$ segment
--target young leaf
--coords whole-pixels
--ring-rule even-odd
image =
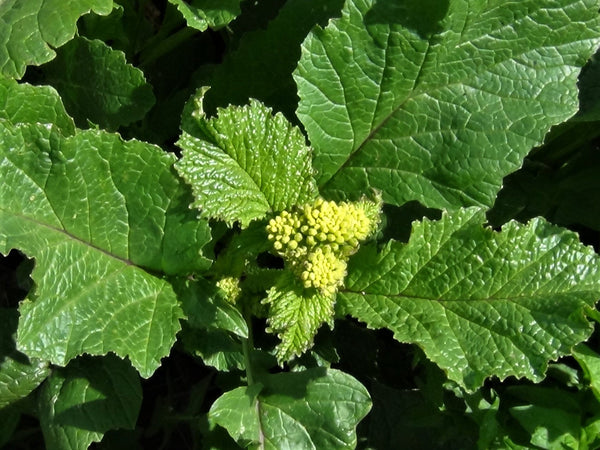
[[[189,1],[179,0],[170,0],[168,1],[176,6],[186,20],[188,26],[204,31],[208,28],[217,29],[224,27],[236,17],[240,14],[240,4],[242,0],[193,0]]]
[[[113,7],[113,0],[8,0],[0,2],[0,40],[3,44],[0,48],[0,72],[8,77],[20,79],[24,74],[27,65],[40,65],[51,60],[55,55],[53,48],[58,48],[73,38],[76,31],[76,22],[80,16],[93,11],[98,14],[105,15],[109,14]]]
[[[497,232],[483,226],[486,217],[481,209],[469,208],[451,214],[445,213],[439,221],[415,222],[409,244],[392,242],[379,253],[370,248],[351,259],[345,288],[337,295],[342,310],[376,328],[386,327],[393,331],[398,341],[419,344],[430,359],[441,367],[451,379],[470,389],[478,388],[486,377],[494,375],[502,379],[511,375],[540,381],[544,376],[548,361],[569,353],[574,345],[586,339],[593,329],[582,313],[585,307],[595,305],[600,287],[599,261],[592,249],[582,245],[575,234],[537,219],[526,225],[510,222]]]
[[[143,269],[174,274],[206,269],[207,262],[201,255],[201,248],[210,238],[207,223],[196,220],[186,205],[190,199],[170,167],[174,159],[153,146],[135,141],[124,142],[116,135],[95,131],[81,132],[67,139],[45,125],[22,125],[10,127],[0,121],[1,150],[0,177],[0,251],[4,253],[16,247],[37,260],[32,277],[37,286],[33,296],[21,304],[17,348],[28,355],[62,365],[79,354],[103,355],[111,351],[123,357],[127,356],[143,376],[150,376],[169,351],[180,327],[181,311],[171,285]]]
[[[85,450],[94,442],[100,441],[104,433],[113,429],[134,429],[141,404],[142,394],[139,378],[130,364],[111,355],[101,358],[87,357],[73,361],[67,368],[55,371],[42,388],[39,399],[40,422],[47,448],[75,450]]]
[[[41,360],[34,358],[30,360],[24,355],[18,352],[16,348],[13,335],[16,331],[18,319],[18,313],[15,309],[0,308],[0,409],[4,408],[14,402],[26,396],[32,391],[51,373],[47,363]]]
[[[259,393],[260,385],[237,388],[222,395],[212,406],[209,415],[209,420],[227,429],[230,435],[242,446],[250,443],[257,444],[263,449],[280,449],[284,448],[297,449],[350,449],[356,446],[355,426],[368,412],[371,406],[369,395],[365,388],[351,376],[336,370],[319,368],[299,372],[268,375],[262,380],[263,388]]]
[[[285,272],[277,284],[269,291],[264,303],[269,304],[269,331],[276,334],[281,339],[281,343],[277,346],[276,356],[280,363],[290,359],[294,356],[300,355],[310,347],[318,330],[324,322],[328,322],[333,327],[332,321],[334,314],[335,299],[322,294],[318,290],[309,291],[305,290],[297,283],[294,275],[290,272]]]
[[[504,176],[518,168],[531,147],[540,144],[550,127],[565,120],[578,110],[576,81],[580,69],[600,43],[600,19],[596,0],[528,0],[509,4],[463,0],[443,1],[386,2],[370,0],[347,0],[340,19],[331,21],[325,29],[316,27],[304,42],[301,59],[295,73],[300,99],[298,113],[315,150],[315,165],[322,194],[343,196],[361,194],[372,188],[380,189],[386,202],[399,205],[415,199],[428,207],[455,209],[461,206],[482,205],[491,206]]]
[[[183,149],[183,157],[175,166],[182,178],[191,185],[195,198],[193,205],[201,210],[201,217],[221,219],[229,223],[239,221],[244,228],[253,220],[264,217],[267,212],[278,211],[309,201],[317,195],[316,186],[312,176],[311,153],[300,130],[289,123],[280,113],[273,115],[271,109],[252,99],[249,105],[241,107],[232,106],[218,111],[218,117],[206,118],[202,108],[204,90],[200,89],[187,107],[182,120],[182,135],[177,144]]]
[[[18,83],[13,80],[0,77],[0,118],[13,124],[22,123],[43,123],[52,124],[65,135],[71,135],[75,133],[75,126],[73,120],[66,112],[61,99],[57,92],[51,86],[34,86],[24,83]]]
[[[127,63],[124,53],[112,49],[101,41],[77,37],[59,49],[56,59],[43,67],[49,82],[59,91],[67,109],[80,127],[85,127],[88,120],[104,128],[113,130],[142,118],[154,104],[154,97],[151,86],[146,83],[143,72]]]

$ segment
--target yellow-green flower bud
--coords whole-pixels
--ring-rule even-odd
[[[241,294],[241,289],[239,285],[239,279],[232,277],[225,277],[217,282],[217,286],[223,291],[224,291],[226,300],[233,304],[236,303]]]

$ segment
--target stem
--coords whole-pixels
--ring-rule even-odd
[[[248,330],[248,338],[243,340],[242,345],[246,373],[248,386],[254,385],[254,380],[252,371],[250,355],[250,351],[253,347],[252,326],[249,316],[245,309],[243,316],[247,324]]]
[[[200,31],[190,27],[185,27],[163,40],[155,46],[150,47],[142,52],[140,56],[140,67],[146,67],[184,42]]]

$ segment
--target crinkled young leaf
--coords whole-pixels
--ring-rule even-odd
[[[142,392],[138,375],[130,364],[112,355],[101,358],[93,358],[87,357],[75,360],[65,368],[54,372],[44,385],[39,396],[40,423],[47,449],[86,450],[92,442],[99,442],[106,431],[117,429],[134,429],[141,404]]]
[[[46,125],[22,125],[11,127],[0,121],[1,150],[0,169],[0,251],[4,253],[16,247],[37,261],[32,275],[36,288],[32,296],[21,304],[17,348],[28,355],[62,365],[79,354],[103,355],[111,351],[122,357],[127,356],[143,376],[150,376],[169,352],[180,326],[181,311],[171,285],[143,269],[159,273],[182,274],[206,268],[208,262],[201,256],[201,248],[210,238],[208,225],[196,219],[188,207],[189,195],[172,170],[173,158],[154,146],[135,141],[124,142],[119,136],[98,131],[86,131],[66,139]]]
[[[217,29],[224,27],[239,15],[241,11],[240,6],[241,0],[170,0],[168,1],[176,6],[186,20],[188,26],[204,31],[208,28]]]
[[[114,129],[142,118],[155,103],[151,85],[147,84],[143,72],[127,63],[124,52],[114,50],[99,40],[89,40],[82,37],[77,37],[58,50],[57,58],[43,68],[49,82],[58,90],[68,110],[80,127],[85,127],[88,120],[103,128]]]
[[[218,109],[218,117],[206,118],[202,108],[204,90],[201,89],[185,110],[182,120],[182,135],[177,144],[183,149],[183,156],[175,166],[180,175],[192,188],[195,198],[193,206],[200,209],[201,217],[220,219],[229,223],[239,221],[244,228],[253,220],[264,217],[267,212],[280,211],[313,199],[317,193],[315,182],[312,176],[311,153],[300,130],[289,123],[281,113],[273,115],[271,109],[252,99],[249,105],[241,107],[231,106],[225,109]]]
[[[73,120],[66,112],[61,99],[57,92],[51,86],[34,86],[24,83],[18,83],[11,79],[0,77],[0,119],[4,119],[12,124],[23,123],[43,123],[52,124],[65,135],[72,135],[75,131],[75,126]]]
[[[317,26],[304,42],[301,59],[295,74],[300,100],[298,115],[305,127],[315,152],[314,163],[322,193],[341,196],[364,193],[373,187],[382,190],[384,201],[399,205],[414,199],[429,207],[455,209],[462,206],[480,205],[491,206],[504,176],[518,168],[529,149],[541,143],[549,128],[571,116],[578,110],[577,77],[581,68],[600,43],[600,19],[597,0],[529,0],[510,3],[463,0],[402,2],[366,0],[347,0],[340,19],[331,21],[324,30]]]
[[[18,320],[18,313],[15,309],[0,308],[0,409],[4,408],[14,402],[26,396],[32,391],[49,375],[50,371],[47,363],[41,360],[35,358],[29,359],[24,355],[16,350],[16,347],[13,334],[16,333]]]
[[[63,45],[73,37],[76,31],[76,23],[79,17],[91,11],[103,15],[109,14],[113,7],[113,0],[5,0],[0,3],[0,64],[0,72],[9,77],[20,79],[24,74],[27,65],[40,65],[51,60],[55,55],[54,49]]]
[[[281,340],[276,349],[277,360],[281,363],[289,360],[295,356],[300,355],[310,347],[319,328],[326,322],[333,326],[332,322],[334,314],[335,299],[324,295],[315,290],[309,291],[299,286],[294,275],[290,273],[284,273],[276,286],[270,289],[264,303],[269,304],[268,330],[278,336]]]
[[[237,388],[222,395],[213,405],[209,413],[209,420],[227,429],[230,435],[241,445],[252,443],[264,449],[350,449],[356,446],[356,425],[369,411],[371,404],[368,392],[358,381],[349,375],[337,370],[317,368],[299,372],[270,375],[261,380],[261,384]],[[262,384],[263,390],[258,392]]]
[[[600,291],[599,260],[593,249],[581,245],[576,234],[549,224],[542,219],[535,219],[525,226],[511,221],[498,232],[484,226],[485,213],[476,207],[442,215],[441,220],[415,223],[408,244],[392,242],[378,254],[372,247],[358,253],[350,262],[346,286],[337,296],[342,311],[350,314],[374,328],[390,328],[398,341],[418,344],[430,359],[441,367],[451,379],[470,389],[478,388],[486,377],[496,376],[502,379],[511,375],[540,381],[544,376],[548,361],[569,353],[574,345],[588,338],[593,328],[583,315],[584,307],[594,305]]]

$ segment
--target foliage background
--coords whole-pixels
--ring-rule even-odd
[[[599,289],[596,254],[580,242],[599,250],[600,215],[598,61],[592,54],[600,42],[597,1],[506,2],[478,1],[313,1],[303,0],[226,1],[92,0],[67,2],[10,0],[0,3],[1,68],[2,148],[22,148],[29,159],[6,152],[3,156],[1,265],[0,442],[8,448],[114,448],[234,448],[251,440],[241,429],[247,418],[209,417],[210,407],[235,410],[250,389],[240,342],[249,337],[246,321],[214,292],[214,283],[187,279],[183,275],[205,272],[230,235],[223,223],[196,220],[197,212],[187,209],[192,195],[171,166],[198,137],[195,119],[183,106],[203,86],[201,105],[208,118],[231,104],[246,108],[255,98],[304,132],[311,145],[319,192],[335,199],[355,198],[372,188],[383,190],[385,223],[376,245],[364,248],[352,265],[333,330],[324,326],[316,337],[314,349],[281,372],[269,352],[277,340],[265,331],[265,318],[247,319],[254,331],[256,376],[267,386],[260,400],[280,411],[298,404],[277,399],[278,388],[289,397],[318,403],[321,391],[288,392],[326,375],[333,386],[348,385],[359,399],[362,389],[346,376],[351,375],[367,389],[374,406],[355,432],[341,428],[335,406],[321,410],[349,438],[334,445],[315,434],[308,441],[320,448],[517,448],[599,448],[600,440],[599,342],[594,323]],[[504,281],[484,274],[487,267],[510,278],[531,305],[532,315],[514,321],[532,326],[513,347],[495,339],[494,325],[516,313],[510,305],[491,304],[481,292]],[[93,245],[65,244],[61,234],[25,227],[14,210],[40,217]],[[396,301],[397,296],[436,296],[436,288],[458,301],[468,295],[477,301],[457,305],[455,323],[444,303]],[[256,209],[222,211],[208,216],[247,224],[276,206],[260,204]],[[483,259],[481,271],[455,277],[465,285],[431,284],[452,268]],[[74,299],[82,289],[116,301],[98,308],[93,295],[72,307],[55,302],[56,292]],[[252,226],[234,247],[263,252]],[[7,168],[12,164],[36,182],[29,185]],[[310,196],[311,188],[299,181],[292,194]],[[438,261],[420,248],[439,243]],[[96,210],[70,198],[98,198]],[[386,276],[367,272],[372,265],[390,267]],[[369,408],[359,401],[352,417],[359,420]],[[95,267],[90,278],[77,276],[82,266]],[[492,341],[501,350],[479,360]],[[50,161],[62,161],[64,173],[53,173]],[[394,311],[391,317],[374,317],[365,305],[377,312]],[[531,263],[532,275],[512,277]],[[420,280],[420,260],[431,270]],[[310,423],[310,414],[300,411],[301,423]],[[52,201],[39,200],[39,185]],[[416,265],[414,275],[403,265],[406,260]],[[506,269],[517,260],[525,265]],[[390,148],[404,151],[401,159]]]

